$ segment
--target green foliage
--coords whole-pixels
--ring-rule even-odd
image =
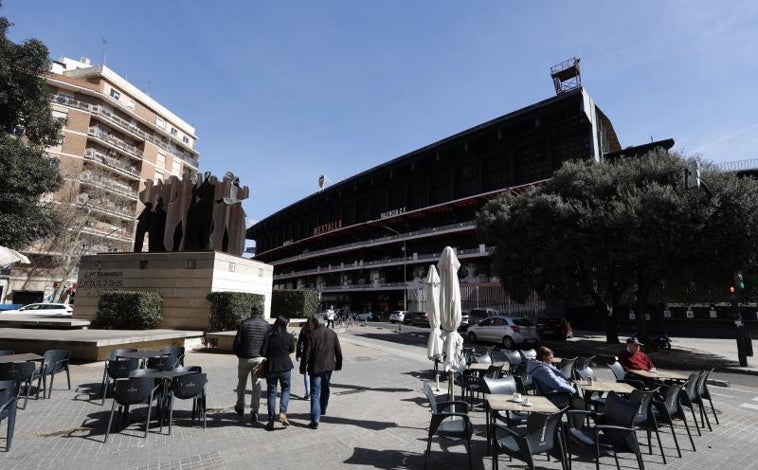
[[[495,268],[505,288],[518,298],[536,291],[543,299],[590,300],[602,310],[632,303],[641,312],[652,302],[667,302],[683,297],[693,302],[698,294],[705,296],[720,291],[719,297],[709,297],[710,302],[724,300],[724,293],[734,270],[748,271],[758,260],[758,181],[716,171],[706,163],[701,175],[708,188],[686,189],[683,176],[688,159],[661,151],[640,158],[598,163],[591,161],[567,162],[545,186],[533,189],[519,196],[507,195],[489,203],[478,214],[479,237],[496,246],[494,258]]]
[[[211,307],[209,323],[209,331],[213,332],[218,331],[226,331],[236,329],[239,323],[243,320],[255,314],[264,314],[265,296],[257,294],[238,292],[211,292],[205,298],[211,302]]]
[[[45,147],[56,144],[62,124],[53,118],[50,111],[50,93],[44,78],[49,62],[49,54],[45,45],[34,39],[17,44],[7,38],[6,33],[11,24],[6,18],[0,17],[0,188],[0,226],[4,227],[0,234],[0,245],[21,248],[51,232],[55,226],[54,214],[40,200],[40,196],[57,190],[62,182],[56,162],[44,154]]]
[[[298,318],[310,316],[317,314],[319,305],[318,292],[313,290],[281,290],[272,292],[272,316],[285,315],[291,318]]]
[[[152,292],[111,291],[101,294],[99,299],[97,316],[92,327],[104,329],[144,330],[154,328],[160,323],[162,315],[162,298],[158,293]]]

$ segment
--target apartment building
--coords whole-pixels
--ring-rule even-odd
[[[54,116],[65,121],[59,144],[48,149],[49,155],[57,159],[65,184],[59,192],[50,196],[50,200],[62,214],[69,213],[82,223],[67,227],[68,236],[39,242],[24,251],[32,257],[32,265],[28,267],[18,266],[8,273],[8,285],[0,300],[23,303],[32,298],[49,299],[60,283],[71,292],[75,291],[77,270],[67,273],[61,265],[59,258],[104,252],[123,252],[132,250],[137,217],[143,207],[138,198],[146,179],[165,180],[173,176],[181,177],[186,172],[197,175],[199,154],[195,149],[197,137],[192,126],[117,73],[103,65],[92,65],[86,57],[79,60],[63,58],[54,62],[45,78],[52,93],[51,110]]]

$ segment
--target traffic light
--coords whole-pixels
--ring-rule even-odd
[[[743,276],[741,272],[737,271],[734,276],[735,278],[735,283],[740,290],[744,289],[745,287]]]

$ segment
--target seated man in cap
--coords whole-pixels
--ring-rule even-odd
[[[642,345],[637,337],[631,337],[626,340],[626,348],[618,353],[618,360],[625,371],[636,370],[655,371],[655,366],[649,357],[645,353],[640,350]]]

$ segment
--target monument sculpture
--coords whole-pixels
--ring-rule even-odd
[[[201,178],[187,170],[181,179],[173,175],[166,181],[146,181],[144,190],[139,193],[140,200],[145,207],[138,217],[134,248],[135,252],[142,252],[146,233],[148,235],[148,252],[183,251],[220,251],[239,256],[243,254],[245,242],[245,213],[240,202],[249,196],[249,187],[240,185],[239,178],[228,171],[220,181],[208,171]]]

